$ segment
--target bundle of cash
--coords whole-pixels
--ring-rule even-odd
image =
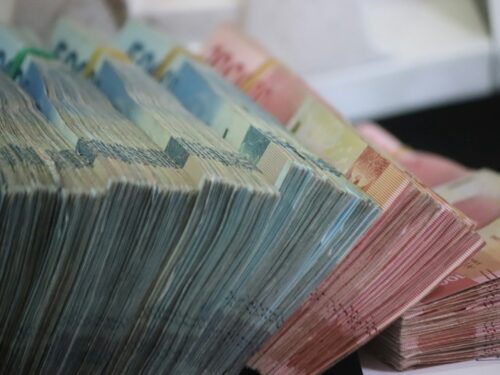
[[[380,212],[379,206],[332,168],[325,168],[317,158],[300,151],[300,146],[277,125],[268,124],[237,106],[228,107],[229,115],[234,111],[234,120],[241,119],[242,123],[233,125],[231,118],[223,117],[212,123],[212,130],[195,118],[167,91],[138,67],[111,54],[105,54],[92,70],[92,76],[97,86],[121,112],[158,142],[167,137],[181,140],[178,147],[195,144],[208,154],[224,154],[224,150],[235,150],[279,192],[279,198],[266,225],[259,228],[260,238],[254,240],[246,239],[245,244],[231,242],[235,253],[240,253],[239,270],[227,265],[216,278],[215,269],[210,275],[191,276],[192,285],[201,290],[212,282],[215,288],[212,295],[204,293],[192,297],[183,290],[187,303],[170,312],[171,319],[200,314],[203,318],[184,331],[177,330],[176,336],[168,332],[157,339],[147,369],[156,370],[167,369],[171,373],[195,373],[201,369],[208,373],[234,372],[242,368],[251,355],[282,323],[317,285],[344,257],[374,221]],[[54,32],[51,42],[53,49],[64,43],[88,65],[92,63],[85,51],[109,48],[74,25],[62,23]],[[171,61],[187,58],[186,54],[177,54]],[[230,221],[233,229],[247,226]],[[133,352],[121,354],[129,359]],[[170,147],[167,143],[165,149],[168,154]],[[81,47],[86,37],[85,47]],[[236,232],[225,237],[235,236]]]
[[[304,366],[314,372],[320,371],[366,342],[429,292],[447,275],[480,247],[481,243],[476,236],[470,236],[470,231],[474,223],[452,208],[438,196],[423,186],[388,158],[374,149],[328,107],[311,96],[303,104],[291,122],[296,135],[329,162],[336,166],[354,183],[383,205],[386,221],[373,231],[359,247],[350,253],[345,262],[345,268],[338,269],[334,277],[324,282],[316,292],[326,297],[318,303],[314,294],[291,318],[289,327],[284,327],[253,360],[253,366],[271,371],[292,367],[296,371]],[[306,346],[292,347],[290,343],[307,338],[320,343],[323,350],[314,352]]]
[[[248,112],[247,126],[228,129],[228,118],[211,130],[186,110],[170,92],[93,33],[62,21],[53,33],[52,49],[58,60],[23,35],[6,28],[0,36],[0,52],[10,51],[5,65],[20,87],[5,79],[5,120],[11,133],[2,147],[2,217],[3,228],[19,227],[27,242],[2,253],[2,276],[15,275],[20,284],[2,283],[1,332],[0,360],[3,372],[36,373],[154,373],[205,374],[238,373],[258,347],[273,334],[321,281],[340,263],[380,215],[380,206],[331,167],[304,150],[278,126]],[[18,122],[26,125],[29,139],[16,129]],[[7,247],[15,238],[15,233],[4,238]],[[36,211],[22,199],[39,203]],[[29,247],[38,238],[43,249]],[[8,195],[20,184],[20,194]],[[38,237],[46,236],[55,249]],[[259,124],[248,125],[253,118]],[[12,215],[17,206],[21,213]]]
[[[370,200],[381,207],[383,214],[356,243],[354,247],[329,274],[325,274],[321,283],[293,313],[253,357],[249,364],[264,374],[309,374],[320,373],[374,336],[427,294],[447,275],[482,246],[484,242],[473,232],[474,222],[452,207],[385,156],[378,152],[357,134],[354,129],[286,69],[279,69],[295,80],[280,80],[279,88],[293,96],[300,91],[300,98],[291,100],[287,95],[271,96],[287,105],[274,111],[265,96],[259,102],[260,106],[212,69],[187,55],[178,55],[154,69],[154,74],[163,86],[178,98],[184,107],[235,146],[252,160],[265,155],[248,146],[248,142],[267,152],[269,146],[279,145],[320,169],[335,174],[339,179],[348,180],[366,193]],[[159,37],[149,37],[150,31],[136,28],[136,37],[120,41],[123,51],[138,43],[149,53],[159,49],[151,43],[158,43]],[[287,119],[289,127],[309,150],[308,151],[262,108],[271,109],[275,118]],[[301,83],[301,90],[296,90],[291,81]],[[247,45],[235,37],[233,41],[241,46]],[[249,55],[256,50],[244,49]],[[224,50],[237,47],[224,45]],[[273,160],[280,160],[277,155],[273,154]],[[247,73],[246,68],[242,68],[244,77]]]
[[[196,204],[199,189],[189,175],[133,125],[115,111],[110,103],[87,81],[77,79],[57,62],[28,58],[20,81],[50,122],[40,120],[41,115],[23,115],[35,108],[27,98],[10,88],[14,82],[2,83],[7,105],[1,116],[9,121],[12,135],[23,141],[23,127],[33,133],[31,137],[32,146],[9,145],[31,157],[25,160],[36,161],[34,151],[40,148],[41,161],[46,159],[55,177],[59,173],[64,182],[54,216],[31,228],[45,237],[40,242],[60,246],[31,258],[18,251],[23,249],[12,246],[13,252],[26,257],[26,262],[39,266],[39,278],[20,272],[13,281],[2,284],[2,293],[16,287],[15,279],[33,282],[18,309],[1,315],[5,325],[2,334],[2,371],[19,373],[94,372],[117,344],[126,341],[130,329],[141,322],[140,312],[152,308],[145,305],[153,287],[159,287],[161,278],[182,238],[186,236]],[[6,259],[1,266],[8,270],[17,261]],[[22,116],[8,118],[9,110]],[[32,238],[31,231],[24,231],[25,238]],[[3,156],[8,157],[12,152],[8,148]]]
[[[2,285],[0,291],[2,298],[0,304],[0,373],[21,373],[28,365],[22,358],[27,358],[40,343],[40,338],[44,330],[49,329],[52,313],[57,314],[56,301],[63,301],[76,274],[78,267],[71,267],[72,261],[81,261],[102,239],[99,228],[106,222],[102,212],[111,202],[104,195],[124,186],[117,181],[108,180],[106,171],[109,167],[107,160],[98,159],[91,161],[75,152],[74,147],[43,118],[25,93],[4,74],[0,72],[0,102],[1,110],[0,129],[2,136],[0,140],[0,192],[1,248],[0,257]]]
[[[370,344],[370,348],[382,359],[400,370],[412,367],[425,366],[485,357],[498,357],[500,353],[499,335],[500,317],[498,308],[500,301],[500,174],[487,170],[481,170],[436,187],[436,191],[478,223],[479,233],[486,243],[485,247],[446,278],[421,302],[410,309],[399,319]]]
[[[246,363],[266,374],[318,374],[377,334],[437,286],[443,279],[487,242],[487,248],[466,265],[468,272],[450,276],[444,283],[459,279],[470,287],[485,282],[478,275],[491,279],[491,245],[498,240],[498,225],[489,221],[499,216],[484,199],[454,199],[466,182],[439,190],[473,219],[463,215],[369,144],[299,78],[255,44],[226,28],[218,53],[232,50],[230,58],[214,59],[213,64],[229,63],[222,71],[256,100],[258,104],[190,52],[139,22],[129,22],[114,41],[62,19],[55,28],[47,50],[30,32],[0,28],[0,66],[12,78],[0,73],[0,223],[0,277],[0,357],[0,373],[237,374]],[[491,349],[494,309],[476,308],[478,303],[494,303],[493,280],[488,286],[462,298],[475,310],[490,312],[487,332],[478,332],[477,319],[463,322],[483,345],[472,350],[466,337],[448,355],[448,359]],[[426,314],[425,302],[415,307],[386,332],[403,333],[404,322]],[[490,172],[480,172],[482,187],[497,181]],[[404,358],[403,367],[416,365],[413,353],[411,358],[393,355],[388,361]],[[434,341],[418,337],[416,343],[432,351]],[[478,221],[483,239],[474,230],[474,220]],[[232,61],[238,54],[241,64],[235,68]],[[405,341],[402,351],[416,349]],[[435,295],[433,302],[451,297]],[[393,341],[382,335],[383,346]],[[452,342],[445,334],[437,341]],[[468,210],[482,208],[482,216]],[[295,137],[280,124],[285,121]]]
[[[76,152],[94,159],[96,153],[115,158],[126,165],[137,162],[140,166],[154,166],[141,173],[125,174],[119,178],[131,183],[140,177],[155,184],[137,197],[125,195],[116,202],[125,208],[136,210],[122,215],[118,210],[113,221],[125,220],[123,227],[127,234],[107,232],[108,240],[121,245],[108,255],[104,252],[97,258],[88,261],[80,288],[83,292],[70,295],[80,308],[85,305],[84,313],[66,306],[62,317],[73,324],[70,329],[66,324],[58,327],[66,336],[52,334],[54,340],[41,351],[42,371],[63,371],[71,373],[83,368],[90,373],[97,372],[105,366],[111,372],[110,362],[116,349],[126,346],[134,335],[141,335],[147,338],[146,342],[135,340],[129,350],[139,351],[139,361],[128,366],[144,366],[150,354],[149,347],[154,344],[154,335],[146,335],[148,330],[160,336],[181,297],[180,293],[189,290],[191,301],[206,291],[187,288],[202,265],[211,264],[204,268],[203,277],[220,267],[220,273],[215,271],[212,283],[224,281],[225,271],[240,272],[239,262],[249,262],[246,256],[255,255],[263,227],[268,223],[278,195],[252,164],[235,153],[224,153],[224,148],[214,150],[206,149],[195,150],[195,145],[186,145],[181,138],[172,140],[165,152],[128,120],[119,114],[91,83],[65,69],[59,63],[27,58],[20,82],[49,120],[70,139],[75,139]],[[180,183],[183,175],[199,192],[198,199],[193,195],[188,199],[174,195],[175,189],[167,196],[157,190],[167,183],[170,191]],[[172,336],[181,327],[190,328],[199,316],[178,317],[172,323]],[[174,173],[167,176],[159,167],[171,167]],[[212,284],[204,284],[210,291],[217,292]],[[126,243],[133,247],[127,251]],[[223,261],[227,257],[227,266]]]

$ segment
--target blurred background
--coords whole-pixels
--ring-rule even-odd
[[[496,94],[500,85],[500,0],[199,0],[0,0],[0,21],[34,29],[42,38],[46,37],[58,17],[65,16],[109,33],[118,29],[129,16],[148,20],[173,38],[195,50],[220,23],[235,23],[246,33],[254,37],[304,78],[345,116],[355,122],[370,120],[379,122],[404,141],[415,147],[443,153],[471,167],[489,166],[500,170],[498,111],[500,102]]]

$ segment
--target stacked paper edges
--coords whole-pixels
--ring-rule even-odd
[[[129,23],[112,43],[68,22],[60,22],[54,31],[49,48],[59,60],[50,57],[30,35],[4,27],[0,36],[0,45],[5,67],[18,84],[1,75],[2,133],[0,159],[2,240],[0,320],[0,371],[6,373],[152,373],[207,374],[238,373],[246,363],[266,374],[318,374],[374,336],[437,286],[440,281],[483,246],[483,240],[473,231],[474,223],[365,142],[340,116],[320,100],[306,85],[256,45],[225,28],[208,43],[209,60],[218,67],[217,53],[226,54],[223,72],[261,105],[260,106],[192,54],[136,21]],[[286,122],[295,138],[277,121]],[[228,64],[237,56],[242,56],[236,65]]]

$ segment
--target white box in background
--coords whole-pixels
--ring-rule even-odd
[[[494,90],[491,41],[487,24],[475,0],[364,0],[364,6],[366,29],[372,45],[383,57],[375,61],[356,65],[343,69],[336,69],[306,76],[308,81],[330,102],[336,106],[344,115],[353,120],[362,120],[393,115],[450,102],[462,100],[490,94]]]

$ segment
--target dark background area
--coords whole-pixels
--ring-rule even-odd
[[[381,125],[408,145],[416,149],[429,151],[444,155],[461,163],[471,168],[487,167],[500,172],[500,94],[491,97],[425,110],[394,117],[375,120]],[[354,353],[323,374],[326,375],[361,375],[362,373],[357,354]],[[241,375],[258,375],[258,373],[246,368]]]
[[[476,100],[427,110],[390,118],[377,120],[380,124],[407,144],[414,148],[435,152],[449,157],[469,167],[474,168],[488,167],[500,172],[500,94],[490,97]]]
[[[357,353],[353,353],[340,362],[332,368],[325,372],[323,375],[362,375],[362,370],[358,358]],[[260,375],[259,372],[253,370],[246,367],[239,375]]]

